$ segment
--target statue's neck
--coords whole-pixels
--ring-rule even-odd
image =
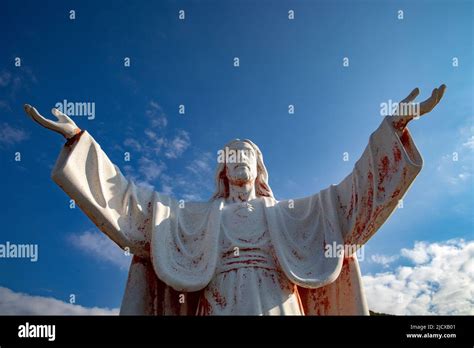
[[[227,199],[228,202],[244,202],[252,200],[256,198],[255,187],[254,183],[252,182],[248,182],[250,183],[238,184],[240,185],[233,184],[229,184],[229,195]]]

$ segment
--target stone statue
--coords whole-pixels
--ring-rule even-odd
[[[216,191],[210,202],[182,202],[140,186],[125,178],[87,131],[80,130],[70,118],[56,109],[52,111],[59,121],[51,121],[40,115],[35,108],[25,104],[25,111],[36,122],[63,135],[67,140],[52,172],[52,178],[105,234],[123,249],[129,248],[133,256],[120,314],[162,315],[365,315],[369,313],[361,281],[360,270],[353,246],[362,246],[389,217],[421,169],[422,159],[406,126],[413,118],[430,112],[441,99],[446,87],[442,85],[434,90],[430,98],[418,105],[419,115],[408,113],[386,116],[377,130],[371,135],[368,146],[350,174],[341,182],[308,197],[277,202],[268,183],[268,174],[259,148],[249,140],[233,140],[225,146],[225,156],[219,160],[216,175]],[[400,105],[412,105],[419,92],[416,88]],[[335,245],[343,246],[343,252],[328,253],[328,248]]]

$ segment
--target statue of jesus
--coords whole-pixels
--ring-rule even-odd
[[[67,140],[52,172],[52,179],[68,194],[99,229],[122,248],[131,252],[133,256],[120,314],[150,315],[369,315],[355,250],[366,243],[393,212],[422,167],[422,159],[407,127],[409,121],[431,111],[441,99],[446,87],[442,85],[434,90],[430,98],[413,108],[402,108],[419,112],[406,112],[384,117],[381,124],[370,137],[368,145],[351,173],[341,182],[305,198],[277,201],[268,183],[268,175],[260,149],[250,140],[233,140],[224,147],[226,155],[218,160],[216,175],[216,191],[209,202],[183,202],[141,186],[137,186],[123,175],[88,132],[80,129],[70,118],[56,109],[52,111],[59,121],[47,120],[31,105],[25,105],[25,111],[36,122],[63,135]],[[419,92],[416,88],[399,106],[412,105]],[[343,252],[327,253],[329,247],[342,246]],[[231,152],[239,156],[228,156]]]

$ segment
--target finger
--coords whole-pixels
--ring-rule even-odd
[[[35,121],[43,125],[45,125],[46,124],[48,120],[45,118],[33,107],[31,105],[25,104],[24,108],[26,113]]]
[[[411,93],[404,99],[399,103],[408,103],[412,101],[418,96],[420,91],[419,90],[418,88],[414,88]]]
[[[73,121],[66,115],[57,109],[55,108],[54,107],[51,111],[54,116],[60,121],[68,123],[73,123]]]
[[[420,115],[422,115],[431,111],[437,103],[438,97],[438,90],[436,87],[432,92],[432,93],[431,97],[421,103],[420,104]]]
[[[431,96],[427,100],[423,101],[420,105],[421,112],[424,113],[428,112],[432,110],[436,104],[438,95],[438,89],[436,88],[434,89],[433,90]]]
[[[442,98],[444,94],[446,89],[446,85],[444,84],[442,84],[438,89],[438,96],[437,103],[439,103],[439,102]]]
[[[54,130],[57,128],[55,122],[49,120],[44,117],[33,107],[31,105],[25,104],[24,108],[26,113],[36,122],[40,124],[41,126]]]

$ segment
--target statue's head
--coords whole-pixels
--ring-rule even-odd
[[[241,186],[247,184],[251,184],[255,186],[255,192],[258,197],[273,197],[272,191],[268,184],[268,173],[263,161],[263,156],[259,148],[251,141],[247,139],[242,140],[238,139],[234,139],[225,145],[223,149],[218,152],[218,164],[216,174],[216,190],[212,198],[214,199],[221,198],[227,198],[229,195],[229,184]]]

